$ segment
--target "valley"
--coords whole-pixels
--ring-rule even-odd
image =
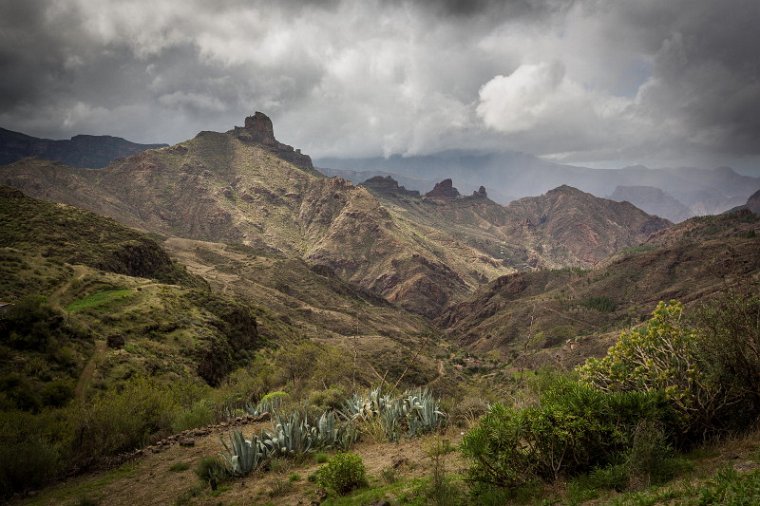
[[[463,196],[450,179],[441,178],[427,194],[405,188],[388,175],[357,183],[319,173],[308,156],[276,139],[271,119],[259,112],[225,133],[205,131],[173,146],[156,146],[110,162],[103,168],[81,168],[42,158],[23,158],[0,166],[0,301],[9,304],[0,315],[2,460],[15,459],[20,465],[1,474],[4,497],[27,504],[125,503],[184,504],[304,503],[348,504],[308,480],[337,449],[356,451],[366,463],[370,487],[356,493],[357,505],[386,499],[395,504],[441,503],[434,494],[446,487],[459,504],[485,497],[450,492],[472,486],[478,458],[466,453],[467,443],[499,402],[515,410],[552,403],[542,397],[577,377],[575,368],[606,354],[622,334],[648,329],[661,301],[680,301],[697,329],[699,313],[741,293],[748,304],[755,304],[760,273],[760,223],[754,194],[728,213],[686,219],[689,213],[658,194],[652,198],[672,207],[675,224],[626,202],[601,198],[563,183],[504,205],[491,199],[487,184]],[[232,478],[229,471],[198,471],[199,481],[186,477],[208,457],[227,452],[218,437],[232,434],[232,421],[255,413],[272,420],[243,426],[245,436],[267,448],[268,429],[303,411],[304,441],[321,433],[315,424],[330,412],[357,440],[286,452],[262,450],[262,464]],[[509,486],[568,501],[572,480],[596,468],[591,463],[579,470]],[[168,436],[208,426],[217,428],[194,437],[192,446],[162,445]],[[750,470],[756,468],[757,435],[749,431],[739,452]],[[392,395],[405,405],[397,422],[385,422]],[[424,425],[409,413],[423,413],[426,394],[436,398]],[[366,402],[352,416],[345,415],[352,399]],[[714,464],[695,457],[693,466],[707,469]]]

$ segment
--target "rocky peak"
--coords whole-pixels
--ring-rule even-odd
[[[454,199],[460,196],[460,194],[457,189],[453,187],[453,183],[451,179],[447,178],[438,183],[436,183],[433,189],[424,196],[428,198],[445,199]]]
[[[273,124],[270,118],[262,112],[256,111],[254,115],[245,118],[244,127],[249,134],[250,132],[251,140],[267,145],[275,145],[276,141],[273,131]]]
[[[279,157],[295,165],[308,170],[313,170],[311,158],[307,155],[301,153],[300,149],[295,149],[291,146],[280,142],[275,138],[273,130],[273,121],[265,114],[256,110],[255,115],[246,117],[244,123],[244,127],[235,126],[233,130],[226,132],[235,136],[240,140],[244,142],[257,144],[269,150]]]
[[[488,198],[487,195],[486,189],[484,186],[480,186],[478,190],[473,192],[472,197],[480,198],[484,198],[482,199]]]
[[[390,176],[376,176],[366,180],[362,185],[363,186],[374,192],[386,195],[394,195],[392,194],[411,196],[418,196],[421,194],[417,191],[407,190],[404,186],[400,186],[397,181]]]

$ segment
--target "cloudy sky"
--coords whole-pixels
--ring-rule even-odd
[[[727,164],[756,173],[760,163],[760,6],[758,0],[653,0],[369,1],[118,0],[4,0],[0,8],[0,126],[42,137],[66,138],[79,133],[118,135],[139,142],[179,142],[203,130],[225,131],[258,109],[273,117],[277,137],[316,157],[425,154],[453,148],[524,151],[564,162],[612,167],[641,162],[654,166],[689,164],[712,166]]]

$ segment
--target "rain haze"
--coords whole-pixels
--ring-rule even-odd
[[[725,164],[747,174],[760,175],[760,29],[760,3],[755,0],[687,0],[619,2],[541,0],[457,2],[350,1],[298,2],[203,1],[13,0],[0,3],[0,126],[39,137],[64,138],[83,133],[116,135],[137,142],[177,143],[203,130],[226,131],[257,109],[273,118],[277,136],[316,158],[409,157],[459,150],[482,153],[523,152],[559,163],[609,168],[641,163],[652,167],[679,166],[717,167]]]

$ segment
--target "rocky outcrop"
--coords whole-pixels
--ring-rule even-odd
[[[473,192],[472,197],[476,198],[480,198],[487,199],[488,197],[485,186],[480,186],[478,190]]]
[[[405,196],[419,197],[420,195],[419,191],[407,190],[404,186],[400,186],[396,180],[390,176],[375,176],[364,181],[361,185],[374,193],[386,196],[400,195]]]
[[[300,149],[295,149],[291,146],[277,141],[274,135],[273,128],[273,124],[270,118],[262,112],[257,111],[253,116],[246,117],[244,121],[244,127],[236,127],[230,132],[242,141],[257,144],[267,148],[280,158],[302,168],[313,170],[313,165],[310,157],[301,153]]]
[[[459,191],[454,187],[452,180],[447,178],[436,184],[434,188],[424,196],[427,198],[444,200],[455,199],[459,197],[460,195]]]

